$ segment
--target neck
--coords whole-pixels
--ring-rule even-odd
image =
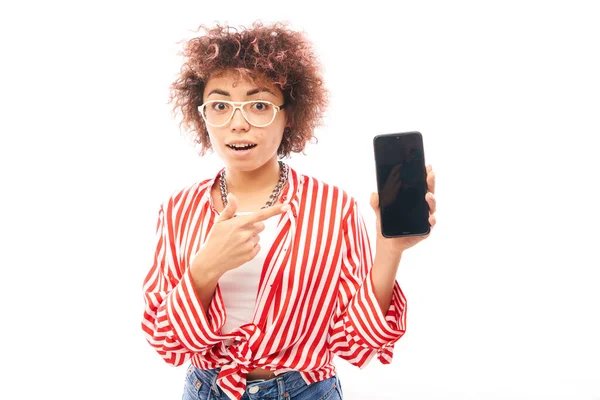
[[[240,193],[250,193],[268,188],[273,189],[279,180],[280,172],[279,164],[276,157],[274,159],[257,169],[252,171],[242,171],[231,168],[225,168],[227,188],[229,192]]]

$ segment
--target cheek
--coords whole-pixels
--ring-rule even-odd
[[[208,136],[208,140],[210,144],[211,150],[215,152],[218,155],[223,155],[225,151],[225,146],[223,140],[222,141],[222,136],[215,132],[211,132],[207,130]]]
[[[273,148],[278,148],[282,140],[282,135],[280,134],[276,134],[272,136],[271,143]]]
[[[265,142],[269,144],[269,146],[274,147],[278,147],[281,142],[282,138],[281,134],[277,132],[261,132],[260,135],[260,139]]]
[[[213,145],[218,144],[221,142],[220,137],[223,135],[219,135],[219,133],[214,131],[213,129],[207,129],[208,139]]]
[[[279,147],[283,139],[285,126],[285,119],[282,119],[279,123],[276,129],[272,132],[271,137],[272,138],[270,141],[273,145],[275,147]]]

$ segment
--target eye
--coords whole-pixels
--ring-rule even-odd
[[[215,102],[211,104],[211,108],[215,111],[224,111],[228,109],[229,108],[229,104],[221,102]]]
[[[270,103],[266,102],[255,102],[252,107],[255,111],[262,112],[267,111],[272,107]]]

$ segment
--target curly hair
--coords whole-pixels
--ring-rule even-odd
[[[235,70],[242,76],[258,84],[276,85],[283,92],[289,128],[284,135],[278,150],[278,156],[289,157],[291,152],[302,152],[307,142],[315,140],[314,129],[322,124],[323,114],[328,101],[328,92],[324,85],[320,65],[311,44],[303,33],[291,30],[283,23],[279,22],[265,26],[258,20],[249,28],[241,27],[241,30],[225,25],[216,24],[212,29],[202,25],[197,30],[204,30],[206,34],[189,40],[185,43],[183,52],[184,60],[180,73],[170,87],[170,98],[175,114],[179,109],[183,117],[180,124],[191,134],[195,144],[201,144],[200,155],[204,155],[211,145],[205,123],[197,108],[202,104],[205,85],[210,78],[229,70]]]

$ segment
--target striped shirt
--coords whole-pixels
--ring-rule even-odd
[[[260,279],[253,320],[227,334],[220,333],[226,317],[226,311],[218,284],[206,313],[194,290],[188,265],[205,241],[218,215],[212,200],[211,189],[219,175],[184,188],[174,193],[160,206],[156,231],[156,248],[153,264],[144,281],[145,306],[142,323],[142,328],[149,343],[167,363],[177,366],[189,361],[200,369],[221,368],[216,383],[230,398],[241,399],[246,387],[246,374],[258,367],[272,371],[277,375],[293,370],[299,371],[308,385],[335,375],[334,354],[362,368],[376,355],[384,365],[391,362],[394,343],[405,333],[406,313],[406,300],[396,280],[388,312],[382,313],[374,292],[371,274],[373,259],[366,227],[355,200],[341,189],[301,174],[289,167],[288,183],[278,201],[291,205],[291,209],[279,217],[275,240],[267,254]]]

